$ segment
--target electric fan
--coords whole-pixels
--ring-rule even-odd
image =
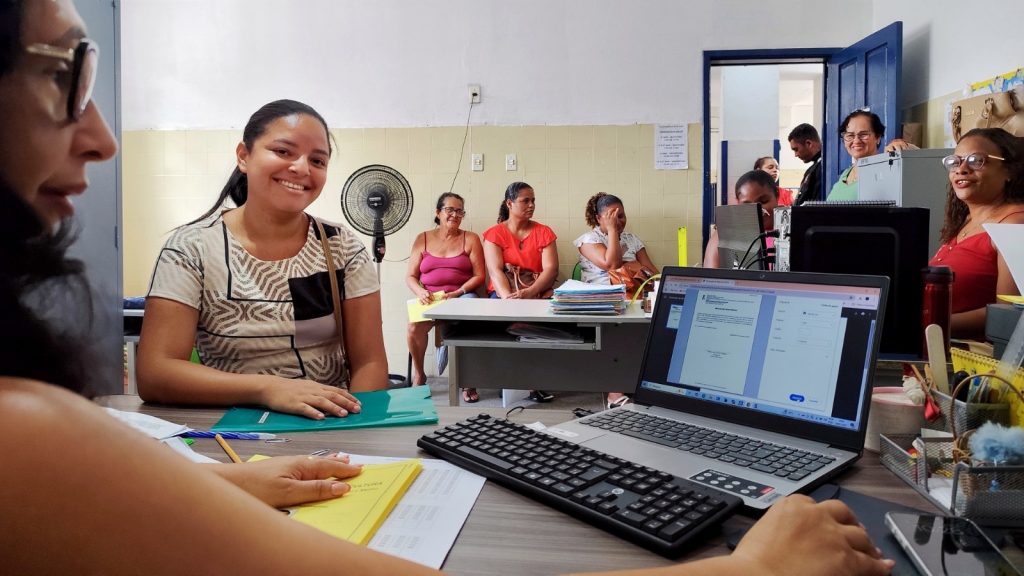
[[[373,256],[377,266],[378,278],[380,270],[380,264],[385,254],[385,236],[394,233],[407,223],[411,215],[413,207],[412,190],[407,180],[396,170],[387,166],[374,164],[362,167],[355,171],[344,184],[340,201],[344,216],[351,226],[360,232],[373,237]]]

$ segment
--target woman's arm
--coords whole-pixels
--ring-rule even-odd
[[[335,498],[349,492],[350,486],[338,479],[356,477],[361,471],[363,466],[350,464],[348,455],[324,457],[298,456],[282,456],[236,465],[222,464],[202,465],[275,509]]]
[[[345,299],[342,304],[345,348],[348,356],[351,369],[351,380],[349,389],[354,392],[382,390],[388,387],[388,375],[387,358],[383,339],[380,292],[378,291],[357,298]]]
[[[210,466],[194,465],[110,417],[86,400],[51,385],[0,378],[0,447],[4,455],[4,485],[0,493],[0,554],[5,572],[16,574],[145,574],[153,576],[176,574],[434,574],[432,570],[346,542],[288,518],[215,474]]]
[[[647,252],[646,247],[645,247],[636,252],[636,259],[640,262],[642,266],[653,274],[657,274],[660,272],[657,266],[654,265]]]
[[[463,293],[469,293],[477,291],[484,283],[486,268],[483,248],[480,237],[476,234],[472,232],[466,231],[467,237],[467,247],[468,253],[473,269],[473,276],[466,282],[462,286]]]
[[[520,291],[520,297],[526,299],[533,299],[539,297],[553,286],[558,272],[558,262],[557,247],[555,241],[544,247],[541,254],[542,258],[542,272],[538,275],[534,284],[527,288]]]
[[[414,238],[407,268],[406,284],[414,295],[424,304],[429,304],[431,300],[430,292],[420,283],[420,266],[422,259],[422,253],[418,248],[423,245],[423,238],[426,233],[421,233]]]
[[[720,263],[719,261],[718,246],[719,242],[718,239],[717,228],[712,224],[707,245],[705,251],[704,258],[702,266],[705,268],[718,268]]]
[[[296,380],[267,375],[229,373],[191,362],[190,358],[194,344],[198,321],[198,310],[179,302],[163,298],[149,297],[146,303],[145,317],[138,349],[137,377],[139,394],[144,400],[164,403],[222,405],[252,404],[263,405],[279,411],[298,414],[315,419],[322,419],[325,413],[337,416],[359,411],[358,403],[346,392],[335,387],[304,380]]]
[[[484,257],[487,271],[494,289],[500,298],[504,299],[513,296],[513,292],[510,287],[508,280],[504,273],[504,260],[501,247],[488,240],[484,240],[483,245]]]

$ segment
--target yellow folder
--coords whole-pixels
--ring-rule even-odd
[[[290,509],[291,517],[298,521],[316,528],[333,536],[361,545],[367,544],[418,475],[423,467],[418,458],[393,463],[365,465],[358,476],[343,480],[351,486],[351,490],[341,497],[325,501],[301,505]],[[254,455],[253,460],[263,459]]]
[[[442,290],[431,294],[432,298],[432,302],[426,305],[422,304],[417,297],[407,301],[409,322],[413,323],[431,321],[423,316],[424,312],[435,306],[443,301],[444,293]]]

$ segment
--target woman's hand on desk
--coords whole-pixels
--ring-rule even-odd
[[[359,402],[350,393],[343,389],[306,380],[297,380],[271,376],[263,376],[262,388],[260,392],[260,403],[276,411],[299,415],[316,420],[321,420],[327,415],[341,417],[346,416],[350,413],[358,413],[361,408]]]
[[[749,531],[736,548],[731,558],[747,564],[753,569],[748,573],[770,575],[815,575],[826,574],[830,576],[859,575],[884,575],[890,572],[894,562],[881,558],[880,552],[871,541],[866,531],[846,505],[836,500],[816,503],[807,496],[798,495],[788,497],[773,506]]]
[[[356,476],[361,472],[363,466],[349,464],[347,456],[315,457],[299,456],[276,457],[238,465],[228,464],[211,466],[216,473],[272,507],[280,508],[339,497],[350,490],[349,485],[339,480]]]

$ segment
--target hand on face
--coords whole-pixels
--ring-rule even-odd
[[[626,219],[623,206],[616,204],[605,209],[598,217],[600,227],[607,233],[611,233],[613,230],[617,233],[621,234],[624,230],[626,223]]]

